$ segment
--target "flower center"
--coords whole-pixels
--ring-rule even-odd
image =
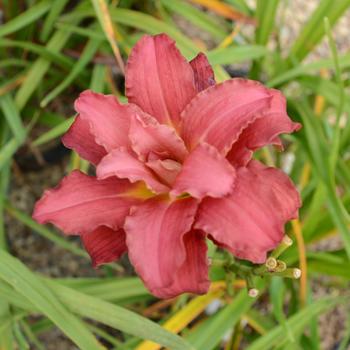
[[[173,184],[177,175],[180,172],[182,165],[176,161],[175,161],[171,159],[160,160],[162,159],[158,159],[154,160],[150,160],[145,164],[151,169],[152,169],[162,182],[167,185],[171,187]]]

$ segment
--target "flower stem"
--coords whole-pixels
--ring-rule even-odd
[[[269,274],[273,276],[278,276],[286,278],[299,279],[301,276],[301,270],[297,268],[287,268],[283,271],[279,272],[273,272]]]
[[[293,242],[291,238],[289,236],[285,235],[282,240],[281,242],[277,247],[271,254],[270,257],[272,257],[276,259],[289,247],[293,244]]]

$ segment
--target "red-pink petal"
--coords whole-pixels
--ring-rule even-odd
[[[73,123],[68,131],[62,138],[63,143],[67,148],[74,149],[82,158],[87,160],[96,165],[106,154],[106,150],[103,147],[96,143],[95,138],[90,131],[90,127],[88,121],[84,120],[78,115],[75,119]]]
[[[165,34],[161,34],[153,36],[145,35],[136,45],[133,49],[129,57],[126,73],[126,94],[130,102],[136,104],[143,110],[157,119],[160,123],[176,125],[180,118],[180,113],[191,99],[195,96],[196,92],[194,84],[194,75],[191,67],[176,47],[174,41]]]
[[[100,179],[104,179],[115,176],[119,178],[125,178],[131,181],[131,182],[144,181],[148,188],[156,193],[168,192],[169,188],[157,180],[152,172],[139,160],[129,151],[123,148],[119,148],[112,151],[103,158],[97,167],[97,177]]]
[[[299,129],[301,125],[292,121],[287,114],[285,97],[277,90],[271,89],[272,95],[271,106],[270,110],[263,114],[247,127],[243,130],[238,139],[233,145],[227,157],[236,167],[245,166],[251,158],[254,151],[268,144],[273,144],[281,147],[282,145],[277,135],[284,133],[291,133]]]
[[[140,159],[147,160],[150,153],[157,154],[163,158],[169,158],[181,161],[185,158],[188,153],[183,141],[177,134],[175,130],[167,125],[161,124],[154,118],[146,114],[139,114],[138,116],[133,118],[131,122],[129,136],[132,145],[132,149],[139,155]]]
[[[76,170],[62,180],[60,184],[56,188],[46,191],[42,197],[36,204],[33,214],[33,218],[41,224],[51,222],[67,234],[81,234],[92,231],[97,227],[103,225],[116,229],[122,226],[131,206],[141,201],[131,197],[127,194],[137,186],[132,184],[128,181],[115,178],[103,180],[98,180],[94,177],[88,176]]]
[[[188,193],[195,198],[201,199],[207,196],[216,197],[222,197],[229,194],[233,190],[233,186],[236,174],[235,175],[235,170],[227,160],[212,146],[204,143],[198,145],[190,154],[184,163],[182,169],[176,179],[171,192],[171,196],[178,196],[184,193]]]
[[[194,149],[199,142],[206,142],[214,146],[221,152],[225,154],[229,151],[234,141],[238,139],[239,134],[251,123],[263,112],[269,110],[272,97],[271,91],[258,82],[239,78],[235,78],[224,82],[211,87],[201,92],[193,99],[182,113],[182,137],[189,149]]]
[[[173,160],[169,159],[161,160],[162,159],[157,159],[155,160],[151,160],[146,163],[147,167],[153,170],[156,175],[165,183],[170,186],[172,186],[177,176],[181,169],[181,164]]]
[[[238,168],[234,191],[228,197],[217,199],[208,198],[204,199],[200,206],[195,227],[204,231],[211,235],[216,242],[230,250],[236,257],[258,263],[265,262],[267,252],[275,248],[283,238],[284,232],[284,223],[298,216],[298,209],[301,204],[299,195],[293,184],[286,174],[275,168],[269,168],[256,161],[252,160],[247,167]]]
[[[129,257],[136,271],[140,276],[150,291],[156,296],[163,297],[163,290],[165,290],[173,284],[176,271],[182,266],[186,259],[186,249],[184,241],[184,235],[190,231],[198,205],[197,200],[190,198],[170,202],[167,198],[159,197],[147,201],[133,209],[130,215],[126,219],[124,227],[127,237],[127,244],[129,253]]]
[[[91,257],[93,266],[96,267],[103,264],[109,263],[115,261],[119,259],[123,253],[127,252],[126,239],[125,233],[123,229],[120,229],[116,231],[109,228],[105,226],[100,226],[90,233],[86,233],[81,236],[82,241],[85,248]]]
[[[194,230],[184,235],[184,243],[186,250],[186,259],[178,270],[174,272],[172,285],[159,291],[158,296],[162,298],[172,298],[186,292],[197,294],[205,294],[208,290],[210,285],[210,281],[208,277],[208,273],[209,267],[207,255],[207,245],[205,240],[205,236],[200,230]]]
[[[127,105],[123,105],[118,102],[115,96],[111,95],[104,95],[86,89],[75,102],[75,109],[80,115],[81,119],[89,123],[91,132],[94,136],[97,143],[105,148],[107,152],[113,149],[121,146],[128,147],[130,142],[128,136],[130,120],[136,114],[136,106]]]
[[[194,59],[190,61],[190,64],[192,68],[194,73],[195,83],[198,93],[199,92],[213,85],[215,85],[215,79],[214,72],[205,54],[203,53],[199,53]]]

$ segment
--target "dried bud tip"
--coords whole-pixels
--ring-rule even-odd
[[[265,265],[269,270],[272,270],[276,268],[277,266],[277,261],[274,257],[270,257],[266,260]]]
[[[293,240],[288,236],[286,235],[284,236],[282,241],[285,245],[290,246],[293,244]]]
[[[253,289],[249,289],[248,294],[250,297],[255,298],[258,296],[259,292],[256,288],[251,288]]]
[[[297,268],[294,268],[293,271],[293,276],[295,279],[299,279],[301,276],[301,270]]]
[[[275,269],[276,272],[282,272],[286,270],[287,268],[287,266],[285,262],[280,260],[277,260],[277,267]]]

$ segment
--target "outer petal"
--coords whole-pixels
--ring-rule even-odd
[[[113,95],[104,95],[86,89],[75,102],[75,109],[80,115],[81,119],[89,123],[91,132],[95,137],[96,142],[105,148],[107,152],[113,149],[121,146],[128,147],[129,143],[128,135],[131,117],[137,114],[136,107],[131,105],[121,105]]]
[[[176,179],[171,192],[171,195],[178,196],[184,193],[188,193],[193,197],[201,199],[207,196],[216,197],[222,197],[229,194],[233,190],[233,186],[235,178],[235,170],[225,158],[216,149],[216,148],[207,144],[199,144],[193,151],[184,162],[182,169]]]
[[[116,231],[109,228],[105,226],[100,226],[90,233],[83,234],[81,237],[85,248],[88,252],[92,260],[93,266],[96,267],[100,265],[112,262],[120,258],[122,254],[126,252],[127,248],[125,240],[126,238],[124,230],[120,229]]]
[[[190,64],[193,70],[195,79],[195,84],[198,92],[199,92],[213,85],[215,85],[215,81],[214,72],[205,54],[203,53],[199,53],[194,59],[190,61]]]
[[[187,104],[196,94],[193,71],[190,65],[181,54],[175,45],[174,41],[164,34],[153,36],[145,35],[136,45],[132,51],[128,61],[126,75],[126,94],[130,102],[136,104],[143,110],[156,118],[160,123],[167,124],[175,124],[179,121],[181,112]]]
[[[159,124],[157,120],[150,116],[145,114],[140,115],[132,119],[130,128],[129,137],[131,141],[133,150],[137,153],[142,160],[148,160],[148,157],[151,152],[158,155],[163,158],[169,158],[181,161],[185,158],[188,152],[182,139],[179,137],[174,129],[164,124]]]
[[[271,91],[258,82],[239,78],[235,78],[209,88],[198,94],[190,103],[182,113],[183,122],[182,127],[182,137],[189,148],[192,149],[200,142],[206,142],[214,146],[221,152],[225,154],[229,151],[234,141],[238,139],[239,134],[263,112],[269,110],[272,98]]]
[[[88,176],[78,171],[73,171],[71,174],[63,179],[58,187],[46,191],[41,199],[37,202],[34,210],[33,217],[36,221],[42,224],[48,222],[52,223],[68,234],[82,234],[87,232],[91,232],[97,227],[103,225],[116,229],[122,226],[131,206],[140,202],[140,200],[133,198],[129,194],[136,186],[125,180],[120,180],[116,178],[103,180],[97,180],[96,178]]]
[[[267,113],[263,114],[251,124],[240,134],[239,138],[233,145],[227,156],[230,161],[237,167],[246,165],[251,158],[253,151],[262,147],[268,144],[273,144],[281,147],[282,145],[278,135],[284,133],[291,133],[299,129],[301,125],[292,121],[287,114],[285,97],[277,90],[272,90],[273,96],[271,103],[271,108]]]
[[[183,293],[188,292],[198,294],[203,294],[208,291],[210,284],[208,277],[209,265],[207,257],[207,247],[204,233],[198,230],[192,230],[184,236],[184,243],[186,250],[186,259],[179,269],[173,274],[173,282],[169,287],[162,289],[158,295],[162,298],[171,298]]]
[[[90,127],[88,121],[84,120],[78,115],[75,119],[73,123],[68,131],[62,138],[63,143],[67,148],[74,149],[82,158],[87,160],[96,165],[106,154],[106,150],[103,147],[96,143],[95,138],[90,131]]]
[[[159,197],[147,201],[134,209],[126,219],[124,227],[127,237],[127,243],[130,259],[137,272],[151,292],[158,297],[168,296],[168,292],[163,296],[163,290],[167,290],[174,282],[174,275],[186,260],[187,253],[184,241],[184,236],[191,228],[197,208],[198,203],[195,199],[189,198],[171,202],[166,198]]]
[[[97,177],[100,179],[105,179],[116,175],[119,178],[128,178],[131,182],[144,181],[149,189],[157,193],[167,192],[169,188],[158,181],[150,170],[140,161],[136,158],[128,151],[122,148],[120,148],[112,151],[102,159],[97,168]]]
[[[299,195],[290,179],[282,172],[277,169],[267,167],[256,161],[251,161],[247,168],[243,167],[238,169],[235,189],[230,196],[219,199],[204,199],[200,207],[195,227],[201,229],[211,235],[216,242],[230,250],[236,257],[249,260],[255,263],[263,263],[266,258],[266,253],[276,247],[283,237],[284,233],[284,224],[289,220],[297,217],[299,208],[301,204]]]

